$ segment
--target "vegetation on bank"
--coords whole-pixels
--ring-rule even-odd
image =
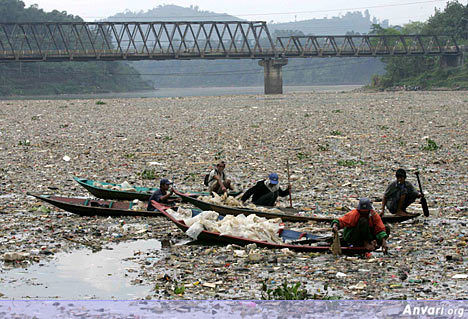
[[[23,95],[38,95],[72,93],[93,93],[134,91],[152,88],[146,81],[142,80],[139,74],[134,68],[123,62],[102,62],[60,62],[55,63],[47,62],[36,62],[32,63],[22,62],[14,62],[0,63],[0,96]],[[68,15],[66,11],[60,12],[56,10],[46,13],[35,5],[26,8],[24,2],[17,0],[0,0],[0,22],[4,23],[13,22],[83,22],[79,16]]]
[[[464,66],[460,67],[445,68],[441,66],[441,57],[406,57],[384,58],[381,60],[386,64],[385,69],[386,73],[382,76],[377,75],[373,77],[370,87],[379,89],[383,89],[400,86],[412,88],[430,89],[435,88],[468,89],[468,59],[465,52]],[[436,10],[435,14],[425,22],[413,22],[402,27],[381,28],[379,25],[373,25],[373,34],[410,34],[433,35],[454,35],[458,45],[468,45],[468,5],[461,4],[456,1],[452,2],[448,2],[444,11],[440,11]]]

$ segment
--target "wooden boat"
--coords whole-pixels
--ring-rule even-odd
[[[302,232],[298,232],[293,230],[281,229],[279,235],[284,240],[293,241],[289,243],[279,244],[228,235],[222,235],[219,233],[203,230],[198,236],[198,240],[211,242],[217,244],[234,244],[243,246],[254,243],[259,247],[274,248],[278,249],[287,248],[294,251],[309,252],[330,252],[330,247],[324,245],[318,246],[324,239],[324,237]],[[156,209],[169,219],[180,229],[185,232],[190,228],[181,220],[176,220],[167,210],[169,207],[156,203]],[[342,247],[342,253],[347,255],[358,254],[363,254],[369,251],[362,247]],[[307,242],[308,243],[317,244],[317,246],[303,244]],[[198,212],[192,211],[193,216]]]
[[[297,215],[298,211],[294,209],[288,208],[283,212],[279,213],[271,212],[264,212],[262,211],[239,207],[233,207],[215,204],[203,201],[183,193],[175,191],[175,194],[181,197],[184,202],[187,202],[205,211],[210,210],[215,211],[222,215],[237,215],[242,214],[247,215],[252,214],[269,219],[276,218],[280,218],[284,221],[297,222],[306,222],[310,221],[323,222],[330,222],[339,217],[318,217]],[[382,219],[384,223],[394,223],[406,221],[421,215],[419,214],[408,214],[404,215],[385,215]]]
[[[40,200],[48,203],[66,211],[83,216],[112,216],[116,217],[123,216],[163,216],[159,211],[145,211],[137,210],[139,211],[132,210],[133,202],[125,201],[114,201],[96,200],[88,198],[78,198],[47,195],[39,195],[28,193],[28,194]]]
[[[74,177],[74,180],[87,190],[93,195],[98,198],[104,199],[117,200],[132,200],[137,199],[141,201],[148,201],[152,193],[158,189],[157,187],[151,188],[145,187],[131,186],[134,191],[126,190],[121,190],[121,185],[112,183],[102,182]],[[210,194],[207,192],[190,192],[185,195],[195,197],[202,196],[206,196]],[[237,196],[241,192],[231,192],[229,196]],[[100,187],[96,185],[104,185],[104,187]]]

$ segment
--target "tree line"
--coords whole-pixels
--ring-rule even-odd
[[[457,89],[468,89],[468,60],[466,56],[463,67],[445,68],[441,65],[441,57],[435,56],[433,57],[413,57],[383,58],[382,60],[385,64],[385,74],[373,77],[371,86],[377,88],[384,89],[392,87],[404,86],[405,87],[427,89],[441,87]],[[444,11],[437,10],[426,22],[413,22],[400,27],[399,26],[384,28],[377,24],[373,25],[371,33],[375,34],[390,35],[420,34],[423,35],[453,35],[458,45],[468,45],[468,5],[463,5],[457,1],[447,2]]]

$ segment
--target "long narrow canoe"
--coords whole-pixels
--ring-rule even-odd
[[[137,210],[139,211],[132,210],[134,203],[127,201],[112,201],[96,200],[88,198],[79,198],[45,195],[39,195],[28,193],[28,194],[40,200],[48,203],[66,211],[83,216],[112,216],[116,217],[123,216],[162,216],[161,212],[155,211]]]
[[[328,222],[330,223],[340,216],[334,217],[317,217],[311,216],[295,215],[298,211],[287,207],[286,212],[277,213],[273,212],[264,212],[259,210],[255,210],[247,208],[237,207],[233,207],[215,204],[200,200],[183,193],[175,191],[175,194],[181,197],[184,202],[187,202],[205,211],[210,210],[215,211],[222,215],[237,215],[241,214],[248,215],[252,214],[269,219],[276,218],[280,218],[284,221],[297,222],[306,222],[310,221],[323,222]],[[394,223],[406,221],[421,215],[419,214],[409,214],[405,215],[385,215],[382,219],[384,223]]]
[[[74,177],[74,180],[79,184],[86,189],[93,195],[98,198],[104,199],[117,200],[132,200],[137,199],[141,201],[148,201],[152,193],[159,188],[153,187],[154,188],[144,187],[132,186],[132,190],[123,190],[120,184],[109,183]],[[190,192],[185,195],[195,197],[202,196],[206,196],[210,194],[207,192]],[[233,192],[228,195],[237,196],[241,192]],[[103,185],[104,187],[98,186]]]
[[[217,244],[235,244],[243,246],[255,243],[258,247],[262,247],[280,249],[287,248],[294,251],[309,252],[330,252],[330,246],[318,246],[324,237],[298,231],[284,229],[280,231],[279,236],[285,241],[293,241],[289,243],[280,244],[257,240],[234,236],[228,235],[223,235],[219,233],[204,230],[198,235],[198,240],[211,242]],[[157,203],[155,208],[159,211],[176,225],[180,229],[185,233],[189,227],[181,220],[176,220],[171,214],[166,211],[169,207]],[[362,247],[342,247],[342,253],[348,255],[359,254],[363,254],[369,251]],[[317,243],[317,246],[301,244],[301,239],[304,239],[304,243]],[[197,213],[192,211],[192,214]]]

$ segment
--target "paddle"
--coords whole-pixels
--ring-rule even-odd
[[[420,203],[421,203],[424,214],[424,216],[428,217],[429,216],[429,212],[427,202],[424,196],[420,180],[419,175],[419,171],[415,172],[417,179],[421,195],[421,198]]]
[[[330,248],[331,252],[332,250],[333,255],[340,255],[342,254],[341,245],[338,232],[337,230],[333,229],[333,242]]]
[[[290,180],[289,162],[288,158],[287,161],[287,170],[288,184],[291,185]],[[289,192],[289,199],[291,209],[293,207],[292,202],[291,189]]]

